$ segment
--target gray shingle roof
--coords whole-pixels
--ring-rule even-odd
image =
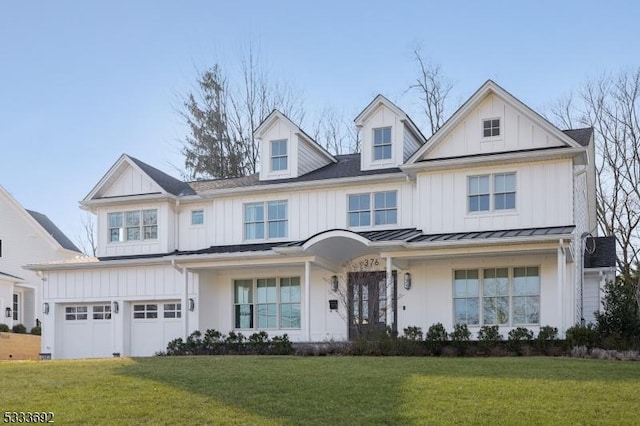
[[[170,194],[177,196],[194,195],[195,191],[189,186],[189,184],[173,177],[139,160],[130,156],[128,157],[161,187]]]
[[[615,236],[607,236],[605,237],[590,237],[585,240],[584,267],[587,268],[594,268],[615,267],[617,258],[616,253],[616,241]]]
[[[50,220],[47,216],[41,213],[29,210],[26,210],[42,227],[48,233],[65,249],[80,252],[76,245]]]
[[[589,145],[591,138],[593,134],[593,127],[584,128],[563,130],[566,135],[573,139],[581,145],[585,147]]]

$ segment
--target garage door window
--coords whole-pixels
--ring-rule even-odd
[[[181,303],[170,303],[168,304],[164,304],[164,318],[181,318]]]
[[[65,319],[70,321],[79,320],[88,320],[88,310],[87,306],[69,306],[65,308]]]
[[[133,306],[133,314],[134,319],[158,319],[158,304],[137,304]]]
[[[93,315],[93,319],[96,320],[107,320],[111,319],[111,307],[108,303],[107,305],[96,305],[92,307]]]

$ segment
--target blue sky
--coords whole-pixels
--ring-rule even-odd
[[[417,45],[426,57],[441,65],[443,73],[453,82],[452,99],[455,105],[469,96],[489,77],[539,112],[591,76],[640,66],[639,2],[625,1],[497,1],[491,2],[431,1],[270,1],[25,1],[0,2],[0,182],[24,207],[45,213],[72,238],[81,233],[79,203],[123,152],[176,176],[182,164],[179,141],[187,132],[176,110],[182,96],[194,87],[198,72],[219,61],[231,75],[238,69],[240,52],[252,42],[260,47],[263,62],[273,79],[291,82],[303,96],[307,117],[302,127],[311,127],[313,115],[329,105],[352,118],[378,93],[382,93],[406,110],[419,123],[423,122],[412,97],[404,93],[417,73],[410,54]]]

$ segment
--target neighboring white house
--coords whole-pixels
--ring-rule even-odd
[[[36,325],[36,319],[41,319],[42,281],[35,272],[23,269],[22,266],[29,263],[59,261],[73,258],[80,255],[79,250],[46,216],[40,213],[25,209],[0,185],[0,323],[8,325],[10,328],[17,324],[23,324],[29,330]]]
[[[599,265],[596,273],[582,280],[583,234],[596,229],[593,129],[560,130],[492,81],[488,81],[427,141],[408,116],[385,97],[379,95],[354,119],[361,138],[362,154],[333,156],[279,111],[271,113],[255,132],[261,148],[261,166],[258,174],[243,178],[184,183],[130,156],[122,155],[81,203],[97,216],[98,258],[87,262],[28,265],[44,277],[43,352],[51,352],[54,358],[99,357],[117,353],[127,356],[146,356],[165,349],[168,341],[206,328],[249,334],[263,329],[273,336],[286,333],[294,341],[347,340],[357,332],[386,327],[400,331],[409,325],[426,328],[439,321],[450,331],[456,323],[466,323],[475,334],[481,325],[499,324],[504,335],[513,327],[555,326],[562,333],[581,319],[585,308],[586,282],[599,284],[599,273],[612,277],[611,265]],[[601,251],[611,247],[589,237],[587,245]]]

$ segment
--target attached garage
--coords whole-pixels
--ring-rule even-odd
[[[113,352],[113,323],[110,303],[105,301],[100,303],[63,305],[58,310],[58,328],[56,335],[59,342],[56,346],[58,352],[55,358],[88,358],[111,357]]]
[[[182,306],[179,300],[170,300],[167,301],[131,302],[129,308],[129,319],[131,322],[130,345],[130,356],[152,356],[157,352],[166,350],[167,343],[175,338],[182,337],[183,324],[182,317]]]

